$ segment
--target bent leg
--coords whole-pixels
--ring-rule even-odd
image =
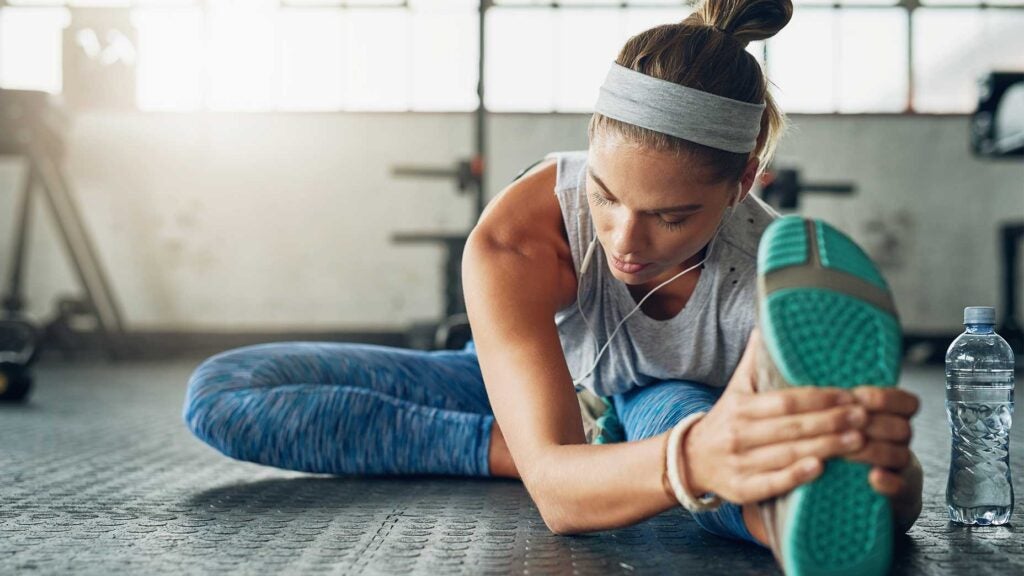
[[[209,358],[196,369],[189,380],[183,411],[183,420],[196,436],[229,457],[292,470],[336,474],[446,474],[488,477],[488,447],[493,419],[475,353],[469,345],[466,350],[426,352],[372,345],[340,343],[292,342],[256,345],[231,350]]]
[[[696,412],[708,412],[724,391],[697,383],[681,381],[665,381],[650,386],[638,387],[613,397],[615,409],[625,430],[627,441],[639,440],[655,436],[668,431],[685,417]],[[691,514],[695,521],[705,530],[722,537],[744,540],[765,546],[750,533],[745,523],[741,506],[724,500],[721,506],[714,511]]]

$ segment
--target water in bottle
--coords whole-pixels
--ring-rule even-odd
[[[951,460],[946,493],[946,503],[951,520],[962,524],[999,525],[1009,521],[1013,506],[1013,494],[1009,457],[1009,439],[1014,402],[1014,359],[1012,350],[1003,338],[994,332],[995,312],[993,307],[967,307],[964,312],[965,331],[949,347],[945,360],[947,416],[952,435]]]

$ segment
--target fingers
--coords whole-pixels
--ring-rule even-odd
[[[811,413],[755,420],[738,424],[735,429],[736,440],[734,448],[737,452],[771,444],[797,440],[863,427],[868,421],[868,413],[863,407],[852,405],[831,408]],[[899,431],[891,429],[899,425],[887,420],[876,424],[881,433],[896,435]]]
[[[862,449],[864,445],[864,435],[854,429],[841,434],[830,434],[807,439],[760,447],[746,453],[738,467],[743,475],[756,474],[785,468],[801,460],[811,457],[823,461],[833,457],[844,456]]]
[[[863,462],[878,467],[887,468],[893,470],[901,470],[909,464],[911,460],[909,446],[881,441],[873,441],[864,445],[862,449],[844,456],[848,460]]]
[[[871,470],[868,477],[869,483],[873,489],[881,494],[892,497],[898,496],[905,489],[905,482],[899,474],[876,467]]]
[[[788,415],[822,410],[840,405],[856,403],[856,399],[849,391],[835,387],[819,387],[810,386],[780,390],[766,391],[743,399],[737,411],[744,418],[764,418]]]
[[[733,491],[737,494],[736,501],[740,503],[756,502],[788,492],[817,478],[823,470],[822,461],[808,457],[782,469],[766,473],[747,476],[736,481]],[[870,471],[868,478],[869,485],[877,492],[892,498],[899,497],[906,488],[906,482],[899,474],[876,467]]]
[[[884,412],[903,416],[908,418],[914,415],[920,407],[920,402],[916,395],[898,388],[883,388],[875,386],[859,386],[851,390],[859,403],[874,412]]]
[[[912,437],[912,430],[909,422],[905,417],[878,413],[871,414],[865,432],[870,440],[879,440],[897,443],[909,444]]]
[[[823,470],[822,462],[816,459],[811,458],[801,460],[781,470],[760,474],[742,476],[735,480],[734,490],[737,494],[740,503],[757,502],[789,491],[816,478]]]

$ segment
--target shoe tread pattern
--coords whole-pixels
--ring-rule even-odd
[[[816,385],[849,388],[861,385],[895,386],[899,376],[901,332],[896,318],[852,296],[818,287],[780,289],[762,300],[760,314],[765,343],[779,372],[794,386]],[[892,557],[892,513],[887,498],[873,490],[867,481],[870,465],[837,458],[828,461],[820,477],[794,490],[782,542],[788,575],[823,574],[834,576],[885,574]],[[886,284],[870,260],[852,241],[827,224],[815,222],[818,250],[822,264],[849,273],[887,289]],[[773,223],[765,233],[758,253],[763,275],[773,264],[792,261],[796,245],[810,246],[803,219],[789,216]]]

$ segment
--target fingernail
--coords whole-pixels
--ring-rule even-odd
[[[802,467],[804,471],[809,473],[816,471],[817,467],[817,460],[812,459],[805,462]]]
[[[850,411],[847,416],[848,421],[851,425],[858,426],[864,423],[866,417],[864,411],[858,408]]]
[[[855,431],[844,433],[841,438],[842,443],[848,446],[852,446],[856,445],[859,441],[859,433]]]

